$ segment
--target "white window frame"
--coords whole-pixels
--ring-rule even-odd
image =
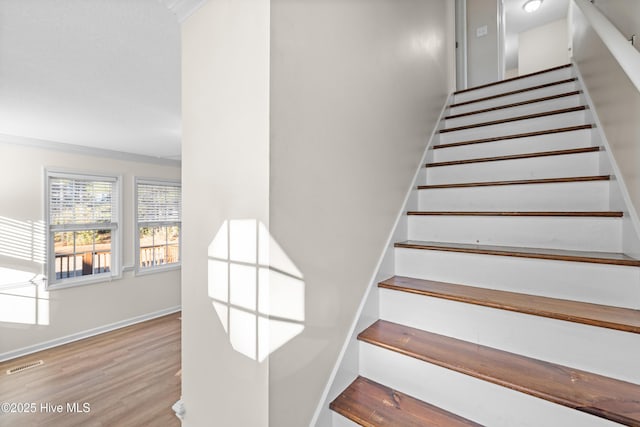
[[[123,203],[122,180],[121,175],[105,174],[98,174],[60,170],[53,170],[45,169],[45,227],[47,235],[46,244],[47,261],[46,265],[47,275],[47,290],[53,290],[111,281],[122,277],[122,235]],[[99,224],[65,225],[59,226],[50,224],[50,182],[52,178],[103,181],[109,181],[114,183],[115,201],[115,209],[116,217],[109,225]],[[55,269],[55,254],[54,233],[64,231],[76,231],[89,229],[111,229],[111,272],[101,273],[84,276],[57,279]]]
[[[180,221],[157,222],[153,225],[162,226],[178,226],[180,231],[179,248],[179,261],[175,263],[145,267],[140,267],[140,228],[144,224],[148,226],[149,223],[140,223],[138,215],[138,205],[139,201],[138,194],[138,190],[139,184],[143,184],[167,186],[179,187],[182,193],[182,188],[181,181],[177,180],[157,179],[136,177],[134,184],[134,197],[135,233],[135,260],[134,262],[136,275],[143,275],[152,274],[174,270],[181,269],[182,259],[182,212],[180,216]]]

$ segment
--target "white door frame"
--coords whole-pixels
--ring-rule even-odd
[[[467,21],[466,6],[467,0],[455,0],[455,21],[456,57],[456,90],[462,90],[467,88],[468,81],[467,62]]]
[[[504,6],[504,0],[497,0],[497,11],[498,15],[497,17],[498,29],[497,27],[498,35],[498,79],[503,80],[505,75],[506,61],[506,12]]]

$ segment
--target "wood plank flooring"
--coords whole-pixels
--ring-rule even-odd
[[[37,413],[20,414],[0,413],[0,427],[113,427],[129,427],[148,426],[177,427],[181,424],[170,407],[180,398],[180,376],[181,360],[180,353],[181,331],[180,312],[16,359],[0,363],[0,402],[27,403],[36,403]],[[44,365],[11,375],[6,374],[7,369],[39,359],[44,360]],[[82,410],[83,404],[88,403],[91,411],[83,413],[68,413],[65,405],[77,402]],[[65,407],[61,414],[43,411],[41,406],[48,403]]]

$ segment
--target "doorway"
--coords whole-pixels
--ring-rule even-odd
[[[538,8],[530,12],[525,9],[526,0],[504,0],[504,78],[510,78],[570,63],[568,16],[569,0],[541,0]]]

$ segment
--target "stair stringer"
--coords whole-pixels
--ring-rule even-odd
[[[379,319],[379,294],[377,290],[377,284],[381,281],[393,276],[395,272],[395,253],[394,242],[408,240],[408,223],[407,210],[418,210],[418,192],[417,187],[420,183],[425,181],[425,165],[433,154],[431,149],[439,140],[439,130],[443,128],[445,122],[444,118],[453,99],[453,94],[450,94],[445,101],[437,123],[431,134],[403,203],[397,214],[395,222],[368,286],[355,314],[354,319],[327,383],[313,417],[309,425],[317,427],[332,427],[332,412],[329,408],[329,404],[359,375],[359,346],[357,338],[358,333]]]
[[[600,166],[600,173],[611,175],[610,186],[610,209],[624,212],[622,227],[623,245],[623,252],[628,255],[635,258],[640,258],[640,218],[631,201],[630,195],[622,174],[615,158],[612,153],[611,147],[608,141],[589,92],[579,68],[578,64],[573,61],[575,74],[580,84],[582,92],[581,97],[583,101],[589,108],[588,113],[591,117],[591,122],[595,124],[593,140],[593,145],[599,145],[605,148],[601,153]]]

